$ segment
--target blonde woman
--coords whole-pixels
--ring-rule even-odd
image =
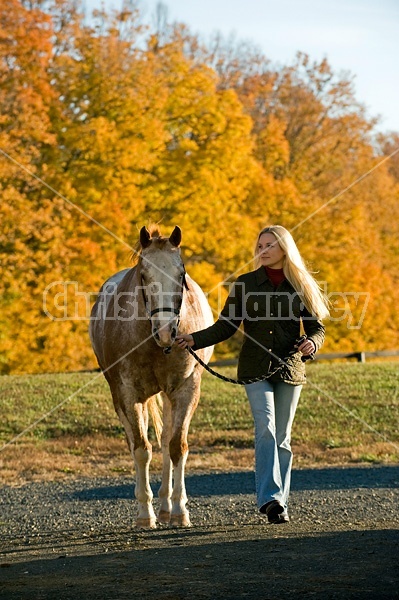
[[[277,524],[289,522],[288,509],[292,462],[291,430],[302,387],[306,380],[304,360],[319,350],[324,341],[325,329],[321,320],[328,316],[328,301],[307,269],[291,235],[284,227],[276,225],[263,228],[258,235],[255,251],[255,270],[238,277],[217,321],[206,329],[189,334],[177,335],[176,342],[181,349],[189,346],[195,350],[216,344],[230,338],[243,322],[244,338],[238,361],[238,378],[249,382],[245,386],[255,424],[255,474],[258,507],[261,513],[266,515],[269,522]],[[264,376],[264,380],[250,383],[250,379]],[[298,346],[297,341],[304,331],[306,337]]]

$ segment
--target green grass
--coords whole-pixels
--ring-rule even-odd
[[[293,442],[306,444],[312,442],[325,449],[345,447],[367,446],[377,442],[389,442],[392,447],[392,454],[398,461],[399,432],[398,421],[399,389],[398,385],[399,364],[385,363],[357,364],[342,363],[336,364],[313,363],[308,369],[308,383],[304,388],[298,409],[293,432]],[[102,375],[95,373],[0,376],[0,444],[5,444],[47,413],[47,417],[35,425],[25,436],[42,440],[58,438],[64,435],[81,436],[99,433],[112,437],[124,435],[115,413],[108,387]],[[234,437],[234,432],[245,430],[252,432],[253,424],[247,400],[243,388],[222,382],[206,373],[203,378],[201,400],[192,422],[191,434],[195,437],[205,432],[213,433],[217,439],[219,432],[230,432],[229,441]],[[222,372],[230,377],[235,375],[235,368],[223,368]],[[372,462],[375,455],[364,452],[364,462]]]
[[[399,367],[398,363],[362,364],[358,364],[311,365],[308,371],[308,383],[304,390],[297,417],[296,434],[299,440],[311,439],[327,447],[368,445],[372,442],[386,441],[399,445],[398,419],[399,391],[398,383]]]

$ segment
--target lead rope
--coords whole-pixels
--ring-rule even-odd
[[[186,348],[193,357],[206,369],[209,373],[222,380],[236,385],[246,385],[266,380],[279,371],[283,366],[287,365],[286,360],[275,357],[280,364],[274,371],[270,372],[266,375],[260,376],[253,378],[244,380],[240,379],[235,379],[229,378],[215,371],[204,362],[200,358],[188,345]],[[301,357],[301,361],[304,362],[308,360],[314,360],[314,353]],[[306,339],[307,335],[302,335],[296,342],[296,346],[298,346]]]
[[[253,378],[244,380],[240,379],[235,379],[227,377],[217,372],[210,367],[188,346],[186,348],[199,364],[201,364],[209,373],[222,380],[232,384],[239,385],[246,385],[266,380],[276,373],[286,364],[283,360],[276,357],[281,364],[273,371],[266,375],[260,376]]]

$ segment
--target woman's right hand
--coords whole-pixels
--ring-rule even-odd
[[[194,340],[192,335],[190,334],[181,334],[176,337],[175,342],[180,348],[185,349],[185,348],[194,346]]]

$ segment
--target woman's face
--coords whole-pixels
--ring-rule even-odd
[[[258,243],[257,253],[258,253],[261,265],[276,269],[283,268],[284,260],[285,255],[283,251],[280,247],[276,238],[273,233],[265,233],[260,236]]]

